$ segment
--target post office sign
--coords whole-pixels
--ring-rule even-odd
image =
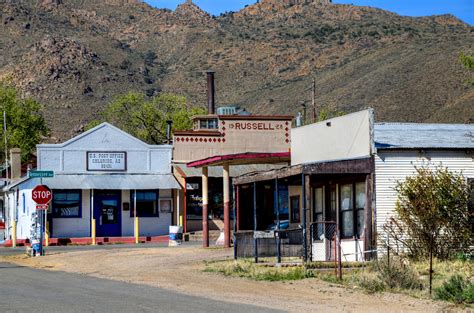
[[[87,151],[87,171],[127,171],[127,152],[116,152],[94,151]]]

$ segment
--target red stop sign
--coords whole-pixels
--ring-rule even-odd
[[[52,199],[52,193],[50,189],[47,186],[43,185],[37,185],[32,191],[32,198],[37,204],[44,205],[48,204]]]

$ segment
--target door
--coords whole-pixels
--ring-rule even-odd
[[[121,236],[121,191],[94,191],[94,217],[96,220],[96,233],[98,237],[117,237]]]

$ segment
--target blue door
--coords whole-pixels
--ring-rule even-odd
[[[94,217],[96,220],[96,235],[99,237],[117,237],[121,236],[121,191],[94,191]]]

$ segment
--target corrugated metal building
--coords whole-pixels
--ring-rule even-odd
[[[428,124],[406,123],[375,123],[374,128],[374,138],[376,151],[375,156],[375,172],[376,182],[375,186],[376,202],[375,210],[377,233],[383,234],[383,226],[393,214],[397,198],[394,188],[398,181],[403,181],[406,177],[414,174],[416,166],[428,166],[432,168],[438,166],[448,167],[452,171],[462,172],[469,179],[474,179],[474,125],[468,124]]]

